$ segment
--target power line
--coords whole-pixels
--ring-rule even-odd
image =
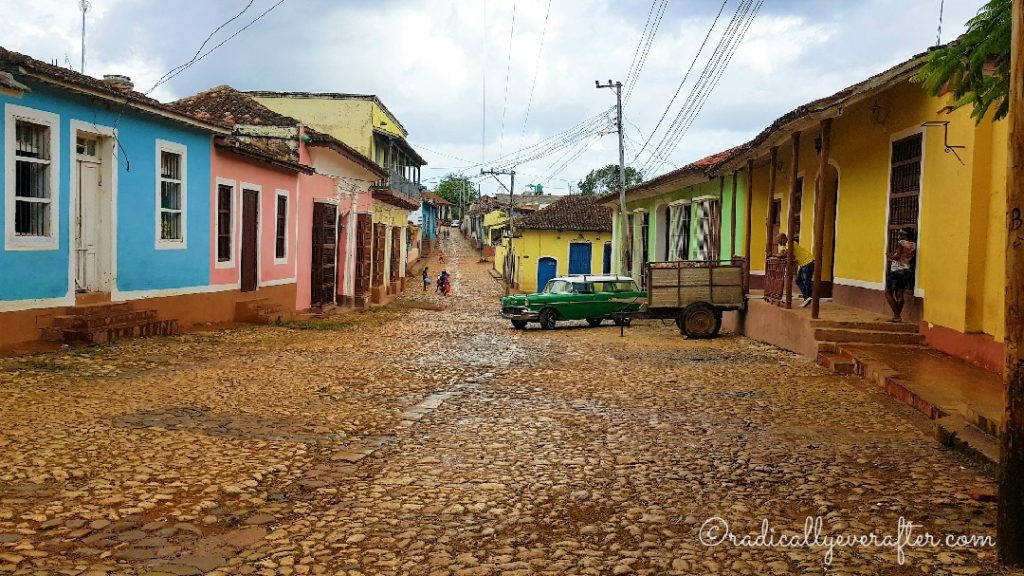
[[[506,70],[505,87],[503,105],[500,128],[499,145],[499,156],[501,155],[503,143],[503,138],[505,119],[507,108],[507,104],[510,81],[510,75],[512,52],[512,47],[515,29],[516,11],[517,4],[513,1],[513,6],[509,39],[507,65]]]
[[[724,9],[729,0],[723,0],[719,10],[716,16],[708,30],[706,35],[677,88],[654,128],[631,162],[635,162],[638,157],[645,151],[653,136],[661,126],[664,120],[675,101],[693,69],[702,52]]]
[[[483,15],[482,38],[482,65],[481,69],[482,85],[481,129],[481,165],[486,159],[486,82],[487,60],[487,1],[483,0]]]
[[[631,78],[636,65],[638,56],[646,38],[648,30],[655,8],[659,1],[660,0],[652,0],[646,20],[639,40],[635,49],[633,57],[627,71],[626,76],[627,82]]]
[[[657,33],[666,8],[669,0],[663,0],[658,8],[658,12],[647,41],[644,46],[640,60],[638,62],[631,81],[628,77],[626,82],[627,86],[626,91],[623,99],[628,102],[646,62],[647,57],[653,44],[654,39]]]
[[[531,110],[534,92],[540,67],[541,58],[543,51],[549,19],[552,0],[548,0],[547,8],[540,42],[536,59],[534,73],[529,94],[528,102],[522,128],[521,139],[525,138],[525,134]]]

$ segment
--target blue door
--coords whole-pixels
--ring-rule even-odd
[[[591,274],[591,261],[592,247],[590,243],[571,243],[569,253],[569,267],[568,272],[570,275],[575,274]]]
[[[557,276],[557,261],[553,258],[547,257],[543,257],[538,260],[538,273],[537,288],[538,292],[543,290],[548,281]]]

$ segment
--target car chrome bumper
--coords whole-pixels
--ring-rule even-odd
[[[527,310],[518,309],[516,310],[502,310],[500,314],[503,318],[511,320],[536,321],[539,319],[539,313]]]

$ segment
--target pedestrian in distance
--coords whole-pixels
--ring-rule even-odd
[[[792,258],[797,264],[798,268],[796,274],[796,283],[801,293],[803,300],[801,307],[805,307],[810,304],[814,270],[814,259],[813,254],[799,243],[794,241]],[[780,253],[786,256],[788,249],[789,237],[784,233],[780,233],[777,237],[777,243],[780,247]]]
[[[425,266],[422,270],[422,277],[423,291],[426,291],[431,282],[429,275],[429,268]]]
[[[442,271],[442,272],[438,277],[436,282],[435,293],[443,294],[446,271]]]
[[[913,288],[914,278],[914,265],[917,246],[915,240],[914,230],[910,228],[905,228],[897,231],[897,240],[887,256],[889,267],[886,277],[885,297],[894,314],[890,322],[897,323],[902,322],[902,313],[905,303],[905,293]]]

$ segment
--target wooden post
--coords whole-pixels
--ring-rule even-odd
[[[766,257],[774,253],[774,240],[772,233],[772,210],[776,188],[777,177],[776,174],[776,169],[778,153],[778,147],[773,145],[770,149],[769,184],[769,188],[766,227]]]
[[[718,229],[718,240],[717,253],[710,255],[709,260],[713,260],[716,261],[721,259],[721,249],[723,240],[722,235],[722,230],[724,203],[724,195],[725,185],[724,176],[719,176],[720,186],[718,201],[719,199]],[[714,226],[715,222],[711,222],[708,226]]]
[[[1004,430],[1001,443],[997,521],[997,549],[1001,563],[1011,566],[1024,566],[1024,348],[1024,226],[1024,96],[1024,0],[1014,0],[1012,4],[1012,30],[1010,81],[1009,133],[1007,177],[1007,229],[1005,275],[1006,279],[1005,300],[1005,403]]]
[[[831,142],[831,130],[832,118],[826,118],[821,121],[821,146],[819,164],[819,175],[817,181],[814,214],[814,241],[813,248],[814,264],[811,312],[812,319],[819,319],[821,287],[821,278],[823,266],[823,240],[825,228],[824,224],[826,207],[825,180],[826,172],[829,166],[829,158]]]
[[[791,137],[792,145],[791,173],[790,180],[790,189],[788,203],[788,214],[787,233],[788,237],[787,260],[784,270],[785,286],[784,290],[786,306],[792,308],[792,295],[793,273],[791,264],[793,260],[795,215],[796,217],[795,200],[798,183],[800,131],[793,133]]]
[[[737,203],[737,179],[739,174],[739,170],[734,170],[732,177],[731,212],[731,216],[730,220],[731,224],[730,231],[730,259],[737,257],[736,248],[736,239],[737,235],[736,231],[737,215],[736,217]]]
[[[745,227],[744,240],[745,246],[743,254],[748,259],[748,272],[752,256],[751,250],[752,216],[753,180],[753,159],[748,159],[746,164],[745,193],[746,202],[745,215]]]

